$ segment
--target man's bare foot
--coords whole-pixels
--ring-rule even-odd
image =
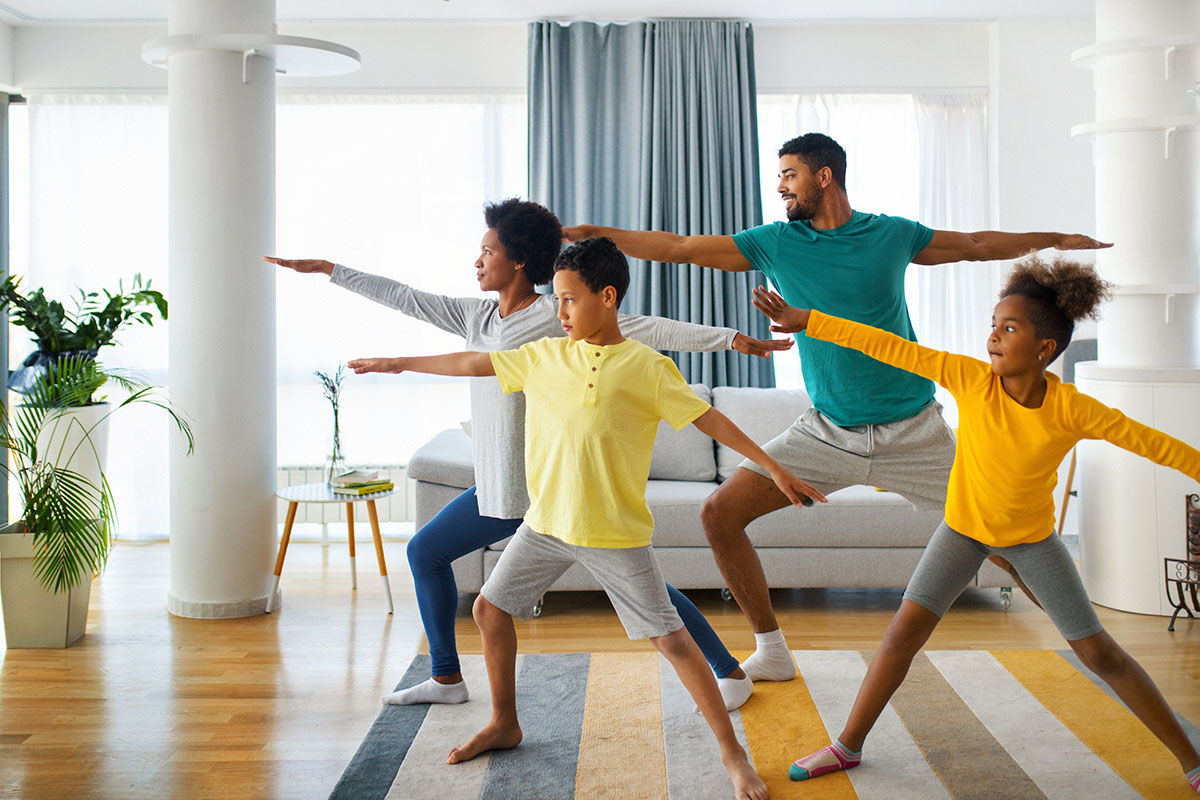
[[[464,745],[453,748],[446,761],[447,765],[463,762],[474,758],[485,751],[509,749],[517,746],[522,740],[522,732],[519,725],[514,724],[510,726],[492,722],[473,737],[469,742]]]
[[[750,763],[744,752],[734,755],[723,757],[723,763],[730,777],[734,787],[734,796],[736,800],[767,800],[769,790]]]

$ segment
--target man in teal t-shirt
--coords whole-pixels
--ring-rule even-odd
[[[651,261],[695,264],[733,272],[761,270],[788,303],[869,324],[915,340],[904,296],[904,276],[909,262],[926,265],[1016,258],[1043,248],[1094,249],[1112,246],[1080,234],[935,231],[910,220],[853,211],[845,189],[846,154],[830,137],[812,132],[786,142],[779,152],[779,190],[789,221],[760,226],[733,235],[682,236],[666,232],[627,231],[587,225],[564,228],[564,237],[572,242],[595,236],[609,236],[627,255]],[[867,483],[897,492],[921,509],[943,507],[954,451],[953,437],[943,421],[929,381],[876,362],[854,351],[797,336],[804,377],[814,407],[762,449],[826,495],[848,485]],[[757,648],[741,667],[754,680],[789,680],[796,670],[772,608],[761,563],[744,530],[750,521],[790,504],[770,479],[746,462],[706,500],[700,517],[723,577],[755,631]]]

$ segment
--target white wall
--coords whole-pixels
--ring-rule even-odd
[[[755,24],[756,83],[763,93],[798,91],[898,91],[955,89],[987,89],[989,78],[987,52],[989,44],[988,27],[985,23],[861,24],[806,23],[802,24]]]
[[[281,90],[297,88],[370,90],[399,89],[466,91],[524,91],[526,78],[526,27],[522,24],[454,24],[418,23],[412,24],[340,25],[291,25],[281,27],[278,33],[324,39],[355,48],[362,56],[362,69],[347,75],[323,78],[291,78],[281,75],[276,83]],[[140,57],[143,42],[166,35],[166,26],[132,25],[21,27],[15,34],[15,82],[28,93],[88,89],[115,91],[132,89],[166,91],[166,70],[148,65]]]
[[[15,86],[13,70],[14,60],[14,29],[6,24],[0,24],[0,87],[11,87]]]

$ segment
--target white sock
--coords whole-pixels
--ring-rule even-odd
[[[755,633],[756,651],[740,665],[751,680],[788,681],[796,676],[796,667],[781,630],[777,629],[766,633]]]
[[[718,679],[718,686],[727,710],[732,711],[741,707],[750,697],[754,689],[752,679],[748,676],[740,679],[727,677]]]
[[[381,699],[384,704],[402,705],[419,704],[459,704],[468,700],[469,694],[465,680],[454,684],[442,684],[431,678],[424,682],[409,688],[386,695]]]

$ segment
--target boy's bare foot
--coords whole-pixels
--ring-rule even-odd
[[[522,740],[522,731],[518,725],[507,726],[492,722],[473,737],[469,742],[464,745],[453,748],[446,761],[447,765],[463,762],[474,758],[485,751],[509,749],[517,746]]]
[[[722,758],[722,760],[732,781],[736,800],[766,800],[768,796],[768,788],[750,763],[744,752]]]

